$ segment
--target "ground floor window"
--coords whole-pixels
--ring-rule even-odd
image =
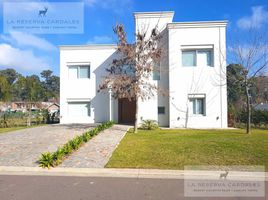
[[[205,97],[202,96],[204,95],[190,95],[189,98],[189,102],[190,100],[192,110],[192,114],[201,115],[205,115]]]
[[[91,116],[91,111],[90,106],[91,108],[90,102],[69,102],[68,105],[68,112],[69,116],[76,117],[87,117]]]
[[[165,107],[163,106],[159,106],[158,109],[158,114],[165,114]]]

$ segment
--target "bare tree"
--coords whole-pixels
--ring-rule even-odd
[[[151,81],[152,74],[157,64],[160,63],[160,58],[163,51],[160,45],[161,34],[157,31],[157,26],[150,31],[140,32],[136,33],[136,39],[134,43],[129,43],[127,40],[127,35],[124,28],[123,24],[117,24],[113,29],[118,39],[117,46],[118,54],[118,58],[114,59],[111,64],[106,70],[108,73],[104,78],[102,82],[99,87],[99,90],[105,90],[111,87],[114,99],[127,98],[131,101],[136,101],[135,121],[134,130],[135,134],[137,132],[138,124],[138,113],[139,109],[138,105],[138,100],[141,99],[142,101],[147,100],[154,96],[159,90],[156,84]]]
[[[242,80],[235,80],[241,82],[241,85],[244,89],[246,97],[246,108],[247,116],[246,131],[249,135],[251,132],[251,88],[255,77],[261,75],[266,69],[268,65],[268,45],[266,41],[265,34],[261,34],[258,30],[252,28],[248,31],[244,46],[241,41],[237,40],[236,44],[231,48],[232,53],[233,57],[232,58],[234,62],[238,64],[244,68],[242,74]]]

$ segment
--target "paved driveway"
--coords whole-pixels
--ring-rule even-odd
[[[85,130],[93,128],[96,125],[90,124],[71,124],[69,125],[50,125],[20,130],[0,135],[0,166],[38,166],[37,160],[42,152],[49,151],[56,151],[57,147],[65,143],[70,139],[77,135],[82,134]]]

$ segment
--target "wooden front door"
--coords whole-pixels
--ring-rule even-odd
[[[136,102],[134,100],[130,101],[126,98],[123,98],[118,100],[118,105],[119,123],[121,123],[134,124],[135,120],[135,118]]]

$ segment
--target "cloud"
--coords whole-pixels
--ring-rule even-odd
[[[252,14],[251,16],[247,16],[240,18],[237,22],[237,26],[242,29],[259,28],[263,27],[268,20],[268,11],[262,6],[255,6],[251,8],[252,12]]]
[[[0,38],[3,40],[12,44],[16,44],[17,46],[24,47],[33,47],[40,50],[49,51],[55,51],[57,48],[51,43],[45,39],[43,38],[41,38],[31,34],[20,32],[11,32],[10,35],[1,35]]]
[[[0,50],[1,54],[0,55],[0,66],[3,67],[10,67],[15,69],[19,71],[33,71],[37,72],[49,68],[49,66],[45,60],[45,59],[38,57],[35,56],[32,52],[33,51],[26,50],[22,50],[18,48],[15,48],[8,44],[3,43],[1,44],[0,45]]]
[[[113,43],[113,41],[111,37],[107,36],[95,36],[86,43],[91,44],[108,44]]]
[[[133,6],[133,1],[131,0],[97,0],[84,0],[85,4],[86,5],[90,7],[100,7],[100,8],[108,10],[108,9],[118,14],[121,14],[127,10],[131,9]]]

